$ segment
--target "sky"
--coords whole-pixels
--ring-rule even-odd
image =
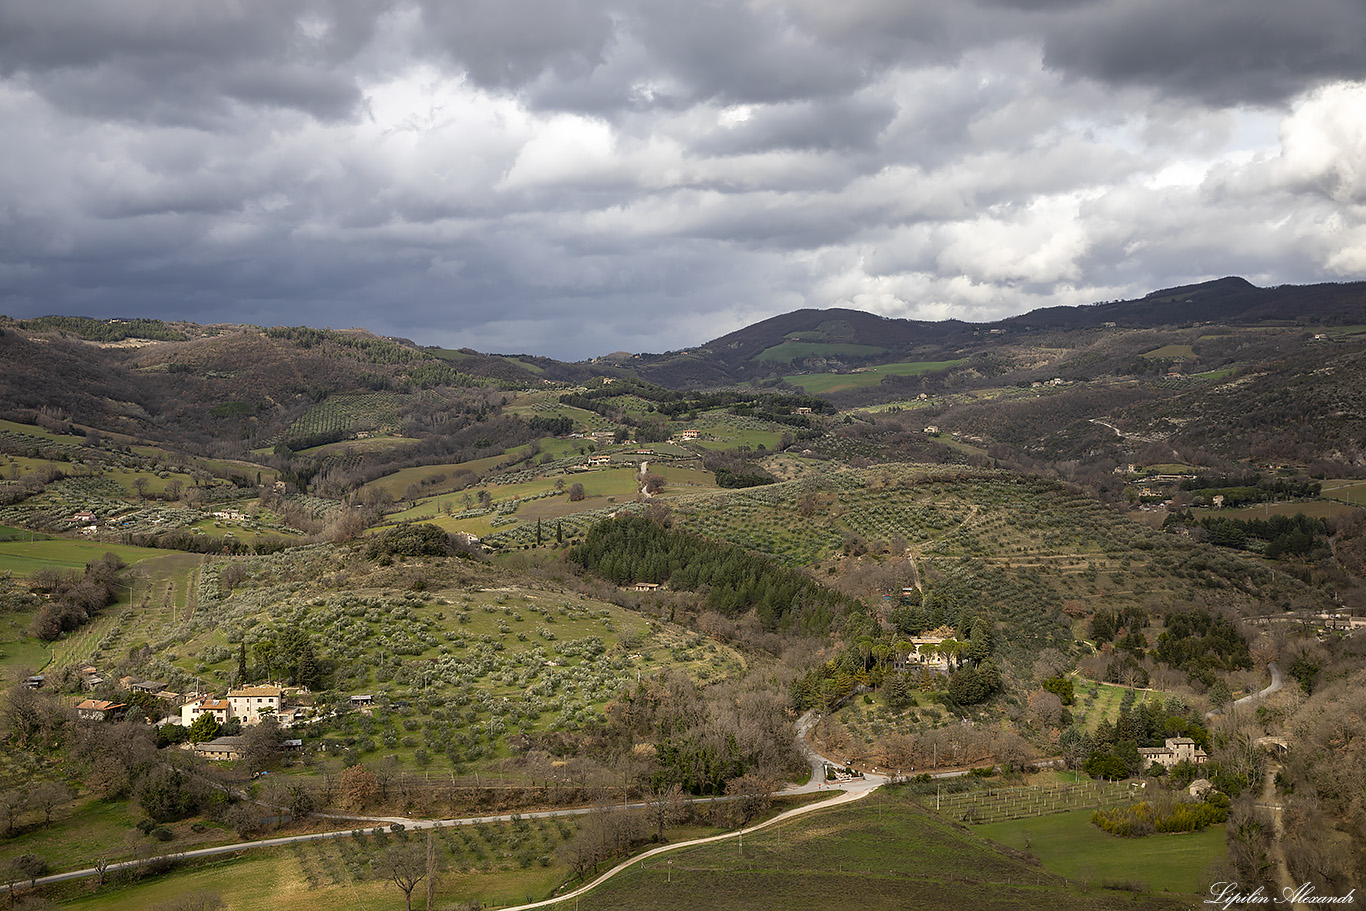
[[[1359,0],[711,0],[111,0],[0,0],[0,312],[17,317],[57,314],[366,329],[427,344],[578,360],[617,351],[660,352],[691,347],[761,319],[799,308],[851,307],[893,317],[987,321],[1045,306],[1139,297],[1155,289],[1236,274],[1262,286],[1366,278],[1366,4]]]

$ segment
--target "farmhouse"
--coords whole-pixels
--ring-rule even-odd
[[[245,738],[238,736],[226,736],[192,746],[194,754],[213,760],[236,760],[242,758],[245,754],[244,748]]]
[[[227,699],[231,707],[231,716],[242,719],[244,724],[257,724],[263,714],[274,714],[280,709],[282,700],[282,689],[276,686],[263,685],[246,687],[235,690],[229,690]]]
[[[701,433],[699,430],[680,430],[675,435],[675,439],[679,441],[689,441],[696,440],[700,437]]]
[[[181,724],[187,727],[191,725],[203,714],[211,714],[219,724],[225,723],[232,715],[231,706],[227,700],[205,696],[188,702],[181,707]]]
[[[587,464],[590,466],[600,466],[610,464],[612,456],[603,454],[588,455]]]
[[[650,592],[657,591],[660,587],[659,583],[643,582],[637,582],[631,586],[631,590],[641,592]]]
[[[114,718],[122,714],[127,708],[127,704],[113,702],[102,700],[86,699],[76,706],[77,717],[82,720],[101,721]]]
[[[1206,752],[1198,747],[1191,738],[1167,738],[1164,747],[1141,747],[1138,751],[1145,764],[1158,763],[1169,769],[1181,761],[1188,761],[1198,764],[1204,763],[1208,758]]]

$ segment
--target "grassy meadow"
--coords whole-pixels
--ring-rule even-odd
[[[1170,835],[1153,835],[1141,838],[1121,838],[1102,831],[1090,823],[1091,809],[1084,809],[1043,816],[975,826],[973,831],[1009,847],[1032,852],[1051,871],[1081,882],[1141,882],[1152,892],[1198,894],[1204,891],[1203,879],[1208,867],[1225,856],[1227,850],[1224,826],[1214,826],[1201,832]]]
[[[742,848],[735,840],[688,848],[632,868],[577,901],[581,911],[621,909],[784,911],[794,908],[870,911],[908,908],[951,911],[1033,908],[1072,909],[1176,909],[1189,903],[1156,894],[1119,893],[1075,883],[1035,865],[1025,854],[991,844],[972,831],[937,818],[894,789],[884,788],[853,804],[819,812],[746,835]]]
[[[784,377],[785,382],[798,387],[808,394],[818,395],[876,386],[887,376],[916,376],[951,368],[965,362],[963,358],[943,361],[912,361],[861,368],[856,373],[795,374]]]

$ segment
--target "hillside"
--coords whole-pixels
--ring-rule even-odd
[[[342,814],[417,817],[643,800],[659,814],[619,823],[523,824],[445,840],[445,855],[481,868],[475,894],[500,901],[544,894],[675,826],[729,826],[734,819],[684,799],[771,789],[808,768],[790,736],[794,718],[817,712],[812,739],[854,768],[977,766],[955,789],[1041,793],[1092,777],[1143,781],[1164,802],[1178,802],[1197,773],[1213,782],[1230,823],[1202,842],[1221,876],[1260,882],[1271,876],[1257,858],[1274,849],[1326,890],[1355,880],[1366,859],[1314,866],[1333,844],[1361,842],[1361,807],[1318,770],[1339,767],[1326,726],[1347,722],[1361,659],[1348,614],[1366,614],[1365,285],[1263,289],[1225,278],[1127,301],[1041,311],[991,325],[890,320],[842,309],[784,314],[687,351],[564,364],[540,357],[430,348],[365,332],[58,318],[0,321],[0,667],[40,686],[12,686],[0,712],[0,806],[11,806],[0,862],[87,863],[76,833],[89,826],[123,859],[253,835],[267,825],[302,830]],[[917,815],[898,811],[897,830],[987,858],[971,907],[990,907],[993,877],[1083,908],[1086,890]],[[295,727],[184,714],[187,694],[221,697],[250,685],[280,701],[277,718]],[[310,880],[342,888],[349,868],[386,847],[379,836],[311,859]],[[1265,789],[1287,802],[1286,837],[1262,843],[1251,798]],[[217,763],[176,745],[240,730],[241,753]],[[1243,714],[1222,711],[1284,671],[1286,689]],[[91,698],[128,713],[128,724],[77,719],[72,707]],[[1199,768],[1153,760],[1174,737],[1204,751]],[[831,857],[853,849],[855,829],[831,818]],[[1280,755],[1257,744],[1267,734],[1296,740]],[[839,892],[844,878],[811,873],[808,882]],[[46,783],[47,806],[23,796],[32,782]],[[1107,852],[1111,870],[1145,853]],[[1085,846],[1090,822],[1066,836]]]

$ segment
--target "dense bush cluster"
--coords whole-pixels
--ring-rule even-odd
[[[1168,807],[1160,808],[1146,801],[1126,806],[1096,810],[1092,815],[1090,822],[1107,832],[1124,837],[1139,837],[1156,833],[1178,833],[1199,831],[1211,825],[1223,823],[1228,818],[1230,803],[1228,796],[1212,790],[1205,800],[1196,802],[1177,801]]]

